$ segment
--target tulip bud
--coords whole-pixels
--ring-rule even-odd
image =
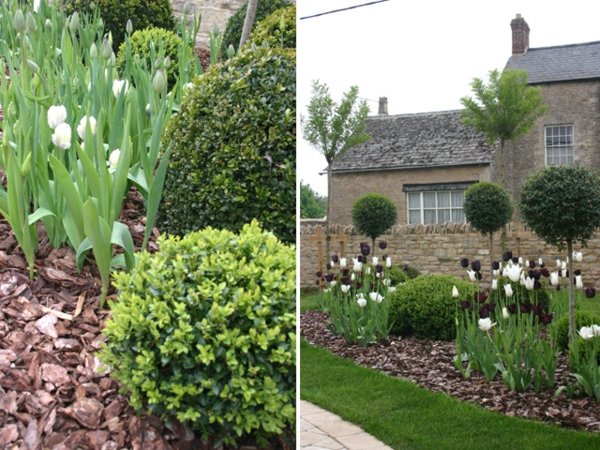
[[[39,66],[33,61],[27,58],[26,63],[30,71],[34,73],[38,73],[39,69]]]
[[[31,153],[32,152],[28,153],[22,165],[21,170],[21,174],[24,178],[28,174],[31,168]]]
[[[504,287],[506,297],[512,297],[513,293],[512,286],[509,284],[505,284]]]
[[[21,33],[26,30],[26,22],[25,17],[21,9],[17,9],[14,16],[13,23],[15,30],[17,33]]]
[[[497,279],[493,279],[491,285],[491,289],[493,290],[497,290],[498,286],[498,281]]]
[[[70,126],[66,123],[60,123],[56,128],[52,136],[52,142],[58,147],[64,150],[70,148],[71,142],[71,130]]]
[[[156,72],[152,82],[152,85],[155,92],[158,93],[162,92],[165,88],[167,83],[166,78],[162,70],[158,69]]]
[[[79,12],[75,11],[70,18],[69,24],[69,28],[74,34],[79,29],[80,21],[79,16]]]
[[[502,310],[502,316],[504,319],[508,319],[510,316],[508,309],[505,307],[503,307]]]
[[[49,29],[52,27],[52,23],[48,17],[45,21],[45,26],[48,30]]]
[[[131,19],[128,19],[126,25],[126,33],[129,35],[131,35],[133,31],[133,27]]]
[[[104,38],[102,45],[102,57],[105,59],[109,59],[111,56],[112,52],[112,48],[110,43],[108,39]]]
[[[170,56],[167,55],[164,59],[163,66],[164,68],[168,68],[171,64],[171,60]]]
[[[151,116],[152,112],[152,109],[150,103],[148,103],[145,108],[145,112],[147,116]]]
[[[98,55],[98,51],[97,47],[95,43],[92,43],[91,47],[90,48],[90,55],[91,59],[96,59]]]
[[[460,294],[459,293],[458,288],[454,285],[452,289],[452,298],[458,298]]]
[[[28,11],[26,18],[26,29],[28,33],[33,33],[38,30],[37,29],[37,25],[34,18],[32,13]]]

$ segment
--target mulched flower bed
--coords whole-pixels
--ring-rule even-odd
[[[366,347],[348,344],[343,337],[337,336],[330,330],[330,321],[327,314],[317,311],[307,311],[301,315],[301,334],[310,343],[327,349],[335,354],[349,359],[362,366],[381,371],[393,376],[411,381],[432,391],[445,393],[461,400],[477,404],[491,410],[508,415],[547,422],[563,426],[600,432],[600,403],[590,398],[582,398],[570,399],[563,393],[554,399],[555,390],[519,392],[509,390],[499,378],[491,383],[487,382],[483,376],[473,373],[470,379],[463,378],[453,365],[452,361],[455,355],[454,343],[450,342],[391,337],[385,342]],[[566,385],[569,374],[565,356],[561,354],[557,370],[557,385]]]
[[[100,278],[93,264],[87,264],[81,274],[77,273],[74,252],[66,247],[58,250],[52,249],[46,240],[42,240],[37,256],[35,280],[28,280],[26,262],[7,223],[0,219],[0,448],[37,450],[46,449],[62,450],[73,449],[111,450],[122,449],[146,450],[169,449],[212,449],[211,443],[197,439],[191,431],[179,423],[166,423],[156,416],[136,415],[125,397],[119,394],[119,385],[107,374],[96,371],[102,364],[94,354],[104,340],[101,332],[109,315],[108,307],[98,308]],[[138,249],[143,239],[144,221],[140,196],[132,190],[125,202],[121,220],[128,225]],[[275,440],[269,448],[295,448],[294,432]],[[238,448],[249,449],[259,448],[249,441]],[[154,238],[150,245],[151,251],[157,249]],[[113,291],[107,302],[116,300]]]

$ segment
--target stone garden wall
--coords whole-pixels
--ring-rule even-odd
[[[376,247],[376,255],[386,254],[392,257],[393,264],[407,264],[416,268],[423,273],[438,273],[451,274],[461,277],[466,277],[466,271],[460,267],[459,259],[463,257],[482,260],[482,267],[488,267],[488,238],[474,231],[466,224],[449,224],[445,225],[400,225],[393,227],[390,233],[382,236],[377,240],[387,240],[388,246],[384,252]],[[300,222],[300,286],[315,286],[315,272],[323,270],[325,245],[324,221],[309,220]],[[512,225],[507,229],[506,249],[512,250],[515,255],[528,259],[544,258],[550,270],[554,270],[556,258],[565,258],[566,250],[561,253],[553,247],[547,245],[534,234],[520,226]],[[333,225],[332,229],[331,252],[342,256],[351,257],[359,254],[359,243],[365,241],[370,243],[370,239],[356,233],[352,226]],[[588,242],[588,248],[581,249],[584,255],[583,260],[578,266],[582,270],[584,285],[600,287],[600,240],[596,238]],[[494,259],[501,259],[500,233],[495,235]],[[486,272],[482,270],[486,279],[490,280]],[[578,251],[581,246],[574,246]]]

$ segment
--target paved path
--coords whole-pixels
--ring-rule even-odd
[[[357,426],[343,420],[338,416],[308,402],[300,399],[300,448],[306,450],[394,450],[367,433]]]

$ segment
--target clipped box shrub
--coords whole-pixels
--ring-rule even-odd
[[[390,279],[392,285],[395,286],[404,283],[410,279],[408,275],[401,267],[397,266],[392,266],[389,270],[387,274],[387,278]]]
[[[112,316],[103,330],[108,342],[99,356],[112,370],[112,374],[130,394],[130,402],[135,407],[166,418],[174,417],[188,424],[203,437],[220,438],[230,442],[235,438],[249,434],[260,436],[279,434],[295,420],[295,247],[283,244],[271,233],[262,231],[254,221],[236,234],[230,231],[207,228],[181,238],[160,236],[158,253],[140,252],[134,271],[115,274],[115,283],[119,299],[111,304]]]
[[[550,329],[552,338],[556,340],[557,348],[561,350],[567,350],[569,342],[568,336],[569,328],[569,317],[567,312],[554,321]],[[600,314],[588,311],[575,311],[575,320],[576,330],[580,330],[584,326],[590,326],[594,324],[600,324]]]
[[[231,16],[228,20],[225,30],[223,34],[222,49],[227,50],[231,44],[234,49],[238,49],[248,4],[248,2],[245,2],[238,11]],[[257,6],[253,28],[256,28],[260,22],[274,11],[290,5],[290,0],[270,0],[268,1],[259,1]]]
[[[476,286],[470,283],[453,276],[443,275],[422,275],[407,281],[402,285],[398,286],[396,291],[389,296],[391,304],[390,320],[393,324],[391,334],[398,335],[403,337],[412,336],[423,339],[444,340],[448,341],[454,339],[456,335],[455,317],[457,310],[457,302],[465,299],[472,300],[477,290]],[[457,299],[452,299],[452,286],[457,286],[461,296]]]
[[[162,204],[159,212],[158,225],[162,231],[179,235],[208,226],[237,230],[256,217],[264,228],[272,231],[285,242],[295,242],[295,221],[296,185],[295,181],[296,117],[295,50],[291,49],[273,49],[262,47],[255,50],[247,49],[222,65],[214,66],[203,75],[194,80],[194,86],[184,98],[179,112],[169,123],[163,142],[170,142],[173,147],[164,187]]]
[[[141,30],[152,26],[172,30],[175,26],[171,4],[170,0],[62,0],[66,13],[71,14],[75,11],[90,13],[97,7],[104,22],[104,33],[112,33],[113,48],[117,50],[125,39],[127,21],[131,19],[134,30]]]
[[[169,89],[177,82],[179,51],[185,45],[182,39],[173,31],[155,27],[150,27],[145,29],[135,31],[129,38],[130,49],[132,58],[138,57],[143,65],[144,63],[149,70],[152,67],[153,57],[158,57],[160,48],[164,50],[161,55],[170,58],[171,64],[165,68],[165,74],[167,78]],[[119,49],[116,62],[119,73],[123,73],[127,60],[127,53],[126,42],[123,42]],[[190,59],[194,57],[193,49],[187,47],[182,50],[187,54],[186,59]],[[154,46],[154,53],[151,48],[151,42]]]
[[[257,45],[255,46],[265,45],[270,47],[289,48],[296,48],[296,5],[291,5],[274,11],[257,24],[245,44],[245,46]]]

